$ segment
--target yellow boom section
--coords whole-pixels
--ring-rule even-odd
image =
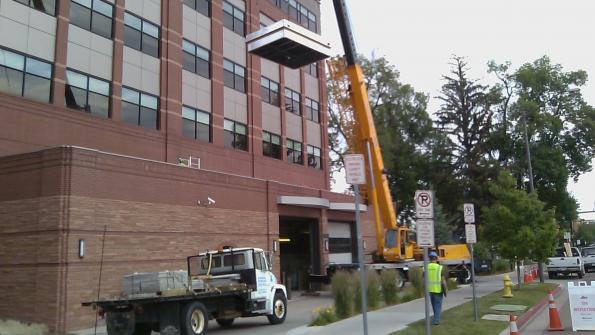
[[[363,152],[366,159],[367,167],[373,171],[366,176],[370,179],[371,174],[374,180],[367,180],[367,191],[369,203],[373,207],[378,246],[378,255],[381,256],[385,253],[384,231],[397,231],[397,224],[396,215],[393,206],[387,179],[384,173],[384,165],[372,114],[370,109],[365,82],[362,70],[360,66],[356,64],[346,68],[351,85],[351,98],[355,115],[358,125],[357,142],[362,143]],[[401,234],[397,234],[397,240],[400,240]]]

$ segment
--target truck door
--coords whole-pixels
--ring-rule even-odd
[[[262,299],[267,299],[275,283],[275,279],[272,273],[269,271],[265,256],[263,252],[254,252],[254,260],[256,279],[256,292],[254,292],[253,299],[259,300]]]

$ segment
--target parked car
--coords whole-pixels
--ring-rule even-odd
[[[568,275],[572,273],[577,274],[578,278],[582,278],[585,274],[585,270],[582,257],[577,247],[570,247],[572,255],[567,254],[566,249],[561,247],[556,249],[556,253],[554,257],[549,257],[547,263],[547,267],[548,277],[551,279],[555,278],[559,274]]]
[[[586,247],[582,248],[582,257],[584,265],[585,271],[589,273],[591,269],[595,269],[595,246],[590,246],[592,247]]]

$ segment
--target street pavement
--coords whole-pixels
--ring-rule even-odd
[[[546,281],[560,284],[561,290],[559,294],[555,297],[556,306],[560,314],[561,322],[566,331],[559,332],[548,332],[547,329],[549,325],[549,311],[547,303],[544,307],[534,318],[521,329],[521,334],[526,335],[559,334],[592,334],[595,332],[589,331],[572,333],[572,328],[569,303],[567,286],[567,282],[572,281],[579,281],[577,277],[573,276]],[[588,273],[584,278],[579,280],[586,281],[595,281],[595,273]]]
[[[288,305],[288,313],[285,323],[278,325],[270,325],[266,317],[240,318],[235,320],[234,324],[228,328],[219,327],[214,320],[209,322],[209,334],[226,335],[251,335],[255,334],[264,335],[307,335],[330,334],[362,334],[362,316],[358,315],[323,327],[307,327],[312,318],[312,312],[316,307],[332,305],[332,298],[328,292],[324,292],[319,296],[301,296],[295,293]],[[369,335],[385,335],[404,328],[409,324],[425,317],[424,298],[385,308],[368,313]],[[481,276],[477,277],[476,293],[478,297],[483,296],[495,291],[501,290],[503,286],[503,274],[488,276]],[[443,303],[443,311],[465,303],[472,300],[472,286],[464,285],[457,289],[449,292]],[[93,328],[73,333],[79,335],[89,335],[94,334]],[[99,327],[96,335],[106,335],[105,327]],[[515,281],[513,273],[509,273],[510,277]]]

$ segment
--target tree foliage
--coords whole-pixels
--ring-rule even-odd
[[[489,191],[495,200],[491,206],[483,208],[482,213],[484,224],[481,230],[481,238],[490,241],[501,256],[510,259],[533,259],[539,261],[544,261],[552,255],[560,237],[559,231],[556,225],[553,209],[545,210],[545,204],[538,200],[536,193],[529,194],[523,190],[517,190],[514,178],[506,172],[501,172],[496,181],[489,184]]]

